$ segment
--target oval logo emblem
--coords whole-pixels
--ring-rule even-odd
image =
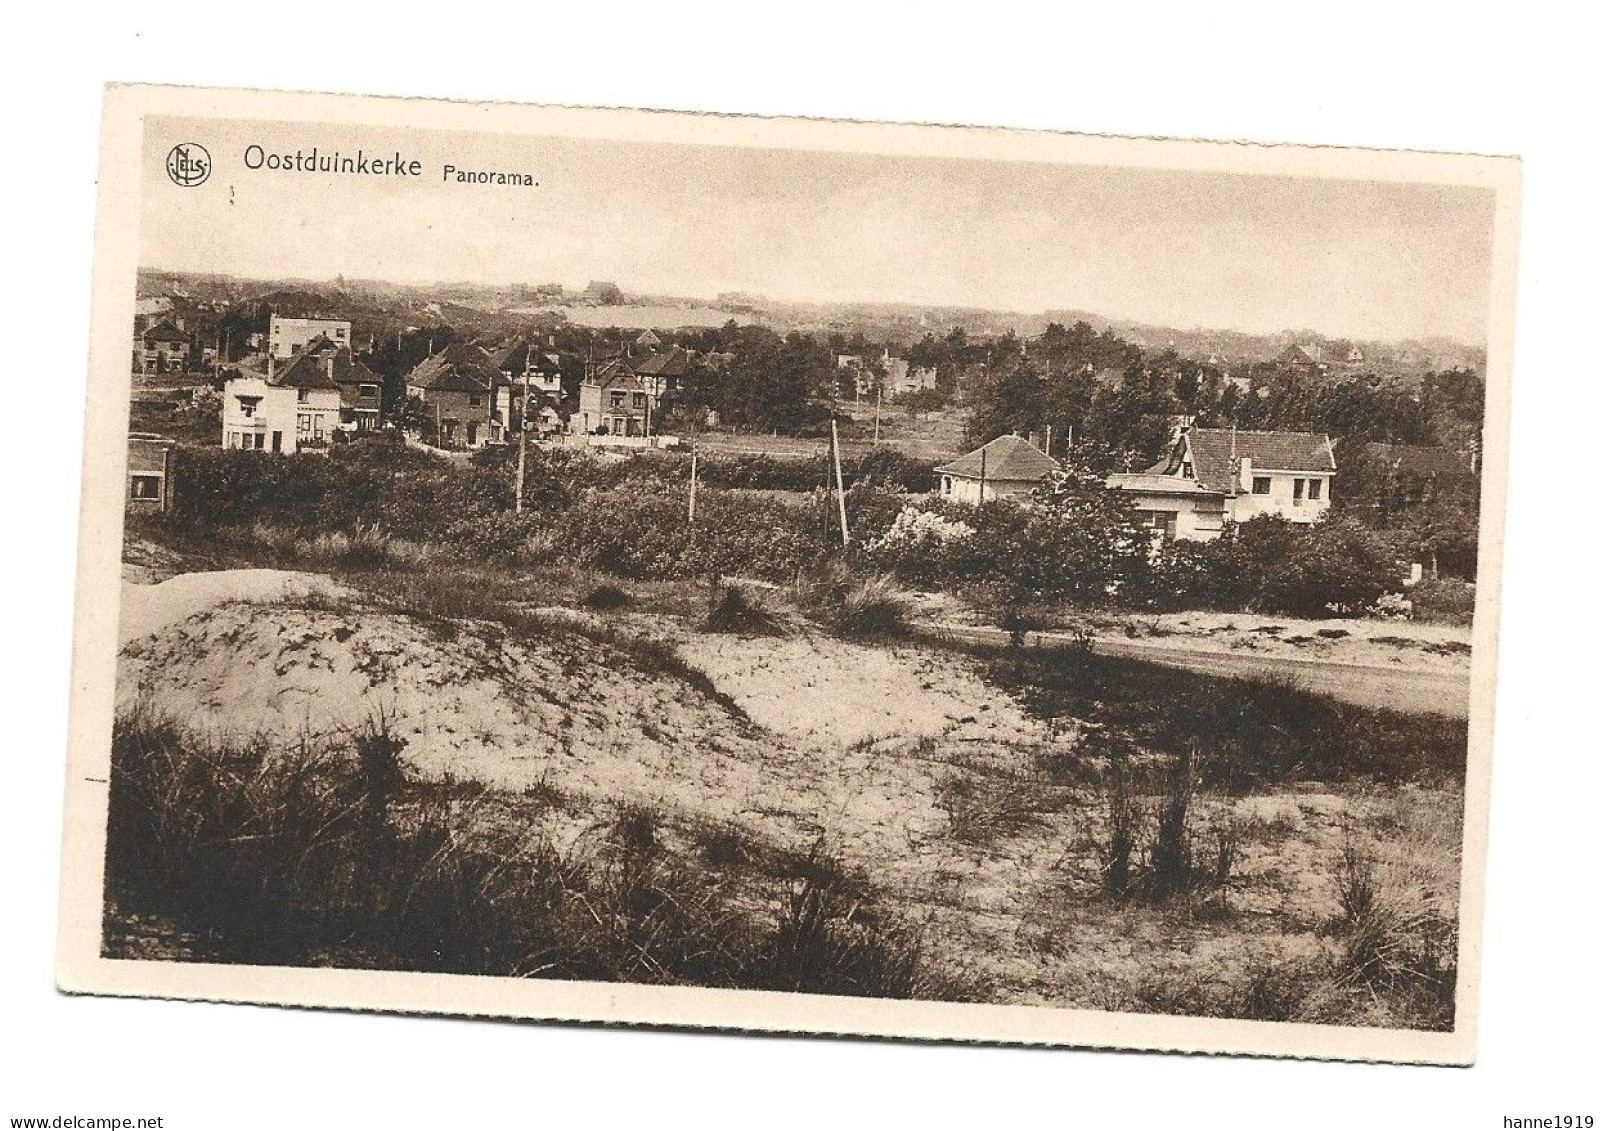
[[[212,164],[209,152],[197,143],[183,143],[173,147],[166,158],[166,171],[173,182],[182,187],[195,187],[205,182],[210,175]]]

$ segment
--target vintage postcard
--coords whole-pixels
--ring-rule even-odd
[[[1097,137],[1005,130],[123,85],[105,97],[58,974],[68,992],[768,1031],[1455,1063],[1474,1059],[1520,177],[1517,158]]]

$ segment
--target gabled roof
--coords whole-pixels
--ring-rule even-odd
[[[188,337],[167,321],[163,321],[148,330],[142,335],[144,340],[155,341],[188,342]]]
[[[604,390],[619,386],[636,391],[648,391],[636,377],[634,368],[626,358],[620,357],[609,362],[594,371],[583,383]]]
[[[318,352],[307,351],[298,354],[281,366],[275,368],[267,382],[272,386],[332,390],[338,386],[331,375],[331,359]],[[336,365],[338,353],[331,357]]]
[[[684,376],[688,369],[690,358],[687,350],[676,346],[668,351],[654,354],[642,360],[633,367],[636,375],[654,377],[675,377]]]
[[[635,345],[643,349],[654,349],[662,346],[664,342],[651,330],[646,328],[635,340]]]
[[[986,481],[1039,481],[1060,468],[1059,463],[1018,435],[1003,435],[992,440],[978,449],[934,470],[939,473],[965,478],[980,479],[982,472]]]
[[[554,353],[539,352],[519,335],[489,351],[491,363],[499,373],[519,375],[527,368],[533,373],[560,373],[560,358]]]
[[[1190,428],[1166,461],[1149,470],[1154,473],[1171,475],[1178,471],[1184,452],[1188,451],[1196,482],[1211,490],[1228,491],[1235,485],[1236,475],[1233,459],[1249,458],[1255,470],[1330,473],[1336,470],[1331,442],[1325,435],[1311,432],[1238,430]]]
[[[488,392],[497,381],[500,372],[486,351],[479,346],[465,343],[456,343],[420,362],[407,377],[408,387],[419,387],[428,392],[457,392],[480,393]]]
[[[526,340],[520,336],[516,336],[489,351],[491,362],[499,371],[520,371],[526,363],[530,347]]]

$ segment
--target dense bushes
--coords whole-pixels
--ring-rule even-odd
[[[1474,613],[1476,588],[1474,584],[1453,578],[1426,579],[1415,584],[1408,592],[1413,617],[1419,620],[1455,624],[1470,624]]]
[[[1167,546],[1154,564],[1151,594],[1154,604],[1169,608],[1217,607],[1319,617],[1337,613],[1358,614],[1370,608],[1385,593],[1398,587],[1400,573],[1385,543],[1373,533],[1351,521],[1333,520],[1301,527],[1277,518],[1261,517],[1228,529],[1222,537],[1210,542],[1180,542]]]
[[[359,525],[376,526],[401,537],[447,542],[455,535],[471,534],[478,521],[503,518],[512,510],[514,490],[510,477],[489,466],[463,466],[405,446],[397,439],[382,436],[337,446],[325,454],[285,455],[214,449],[178,449],[174,520],[188,527],[237,525],[260,520],[296,531],[353,530]],[[571,500],[571,490],[553,461],[535,460],[526,475],[525,504],[533,511],[555,511]]]
[[[746,490],[809,492],[834,485],[833,470],[824,453],[804,457],[715,452],[697,457],[697,480],[705,487]],[[648,481],[664,485],[689,483],[690,455],[682,452],[652,452],[610,464],[570,457],[563,465],[565,472],[586,486],[617,486]],[[861,485],[911,493],[925,493],[934,489],[938,481],[932,463],[915,459],[890,448],[881,447],[842,461],[842,480],[846,487]],[[504,461],[507,457],[497,454],[474,462]]]
[[[287,540],[342,535],[356,544],[393,538],[473,559],[535,562],[556,554],[636,579],[735,575],[782,583],[841,555],[837,504],[823,485],[823,462],[758,455],[704,459],[695,528],[688,522],[688,458],[658,453],[612,463],[559,451],[533,453],[526,466],[523,514],[514,514],[510,456],[504,449],[481,453],[464,465],[378,436],[337,447],[328,455],[281,455],[208,449],[180,449],[174,523],[189,534],[231,527],[281,530]],[[908,584],[968,591],[1010,625],[1023,626],[1027,610],[1059,602],[1130,607],[1246,609],[1303,616],[1366,612],[1398,580],[1394,554],[1376,534],[1350,520],[1335,518],[1309,527],[1263,517],[1233,528],[1212,543],[1177,542],[1157,553],[1129,498],[1088,473],[1060,472],[1024,506],[1004,502],[974,509],[929,500],[909,504],[902,491],[921,482],[927,467],[885,448],[853,461],[846,508],[852,541],[845,558]],[[1446,582],[1416,590],[1416,605],[1441,620],[1468,617],[1473,593]],[[299,558],[360,566],[359,554],[332,547]]]
[[[977,509],[938,504],[908,506],[889,524],[884,534],[865,543],[864,555],[877,568],[889,570],[906,582],[974,590],[1006,616],[1016,616],[1028,605],[1059,600],[1088,604],[1139,601],[1147,588],[1151,544],[1127,496],[1105,489],[1097,476],[1069,472],[1059,474],[1037,491],[1030,506],[997,503]]]

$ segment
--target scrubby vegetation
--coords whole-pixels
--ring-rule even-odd
[[[525,473],[525,512],[514,515],[512,475],[501,450],[455,463],[381,437],[335,447],[328,455],[272,456],[265,453],[180,449],[176,513],[164,520],[166,538],[236,546],[241,554],[287,566],[347,569],[403,568],[439,558],[533,566],[562,560],[634,579],[746,577],[784,585],[828,567],[891,576],[902,584],[955,591],[990,608],[1003,624],[1025,627],[1032,610],[1055,605],[1160,611],[1187,608],[1260,611],[1312,617],[1364,613],[1401,586],[1399,561],[1411,548],[1344,517],[1305,528],[1272,518],[1254,519],[1212,542],[1173,542],[1157,554],[1128,497],[1104,488],[1100,476],[1074,468],[1045,483],[1030,506],[958,507],[931,499],[910,502],[902,492],[926,484],[919,465],[883,448],[854,460],[845,502],[851,542],[840,543],[838,505],[825,486],[821,463],[761,455],[702,460],[695,522],[688,509],[688,459],[660,453],[609,463],[561,451],[537,453]],[[1445,579],[1414,587],[1409,608],[1422,619],[1462,620],[1473,608],[1473,586]]]
[[[368,731],[334,744],[206,746],[169,723],[135,715],[119,719],[113,735],[106,885],[108,954],[118,954],[117,924],[129,917],[160,918],[189,941],[193,959],[260,964],[340,965],[504,976],[706,985],[893,997],[927,994],[917,933],[886,918],[864,881],[821,850],[797,857],[736,837],[716,853],[701,851],[659,812],[636,806],[584,816],[593,822],[572,843],[561,845],[536,820],[548,806],[568,803],[559,793],[505,794],[471,783],[419,781],[406,772],[403,742],[378,719]]]
[[[978,647],[971,650],[988,661],[990,678],[1017,695],[1029,710],[1045,719],[1091,719],[1140,748],[1169,757],[1198,756],[1196,766],[1202,785],[1234,793],[1295,781],[1462,782],[1468,740],[1467,721],[1355,706],[1283,681],[1223,678],[1078,650],[1033,649],[1009,653]],[[1108,752],[1093,743],[1086,746],[1082,771],[1093,777],[1107,764]]]

